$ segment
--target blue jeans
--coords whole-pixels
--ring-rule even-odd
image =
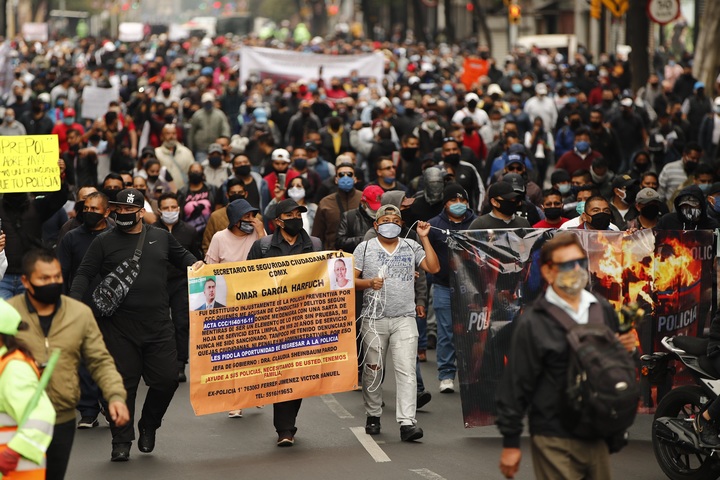
[[[0,298],[7,300],[14,296],[25,292],[25,288],[22,284],[20,279],[22,275],[18,274],[6,274],[0,281]]]
[[[427,350],[427,314],[423,317],[416,317],[417,326],[419,335],[418,342],[418,350]]]
[[[418,358],[416,355],[416,372],[417,392],[418,394],[424,392],[425,390],[424,384],[420,368],[420,363]]]
[[[437,330],[437,345],[436,349],[438,370],[438,379],[443,380],[447,379],[454,380],[456,369],[455,349],[453,341],[453,326],[451,306],[451,288],[444,286],[435,284],[433,287],[434,292],[433,299],[433,304],[436,316]]]

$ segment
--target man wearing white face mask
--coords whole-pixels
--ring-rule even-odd
[[[434,275],[440,270],[439,260],[428,238],[430,223],[418,222],[417,230],[422,246],[413,240],[400,238],[402,220],[400,211],[395,205],[384,205],[378,209],[374,226],[378,234],[377,238],[360,243],[354,251],[356,262],[355,278],[357,290],[365,290],[362,313],[362,336],[366,353],[363,369],[363,395],[367,418],[365,430],[367,434],[376,435],[381,431],[380,418],[382,411],[382,394],[381,387],[384,369],[386,352],[391,350],[397,383],[396,420],[400,425],[400,436],[402,441],[415,441],[423,436],[423,430],[417,426],[415,417],[417,402],[415,363],[418,334],[416,321],[414,284],[416,266]]]
[[[188,287],[186,271],[168,264],[168,290],[172,320],[175,327],[175,337],[178,356],[178,381],[184,383],[187,379],[185,373],[185,366],[188,362],[189,354],[189,346]],[[195,229],[180,220],[180,210],[177,198],[173,193],[165,193],[159,198],[158,205],[160,216],[155,226],[169,231],[185,249],[191,252],[196,258],[200,258],[200,237]]]

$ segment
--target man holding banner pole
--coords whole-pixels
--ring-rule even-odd
[[[320,251],[322,247],[320,239],[310,236],[304,231],[301,214],[307,211],[306,207],[298,205],[293,199],[286,199],[276,204],[274,224],[276,228],[273,236],[266,236],[256,241],[251,248],[248,256],[248,260],[295,255]],[[277,446],[282,447],[288,447],[294,445],[294,436],[297,431],[295,421],[303,399],[297,399],[273,404],[274,424],[278,437]]]
[[[416,320],[414,284],[417,265],[431,275],[440,271],[440,263],[428,236],[431,227],[429,223],[419,221],[417,230],[422,246],[415,241],[400,237],[402,219],[400,210],[395,205],[383,205],[377,212],[374,227],[378,234],[377,238],[360,243],[354,250],[356,286],[357,290],[365,290],[363,302],[361,333],[365,352],[363,374],[363,395],[367,417],[365,430],[367,434],[376,435],[381,431],[380,418],[382,411],[382,382],[386,353],[389,348],[393,357],[397,389],[396,421],[400,424],[401,440],[409,442],[422,438],[424,432],[416,424],[415,416],[417,403],[415,366],[416,362],[418,333]]]

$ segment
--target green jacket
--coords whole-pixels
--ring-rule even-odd
[[[26,408],[38,387],[39,379],[37,373],[29,363],[20,359],[9,359],[0,377],[0,445],[6,445],[26,459],[38,464],[44,462],[44,455],[51,441],[56,415],[47,394],[43,392],[37,405],[30,415],[25,425],[14,431],[5,429],[9,427],[16,427],[25,413]],[[7,348],[3,345],[0,349],[0,359],[7,353]]]
[[[78,301],[64,295],[61,296],[60,305],[53,318],[48,337],[44,335],[36,311],[31,313],[25,293],[9,299],[8,303],[15,308],[29,325],[29,329],[18,332],[17,338],[27,346],[39,364],[44,364],[48,361],[51,351],[56,348],[61,348],[61,356],[48,386],[47,393],[57,413],[56,423],[61,424],[75,419],[75,409],[80,397],[78,368],[82,358],[90,373],[109,403],[126,400],[126,393],[122,378],[115,366],[114,360],[106,348],[102,335],[90,308]]]

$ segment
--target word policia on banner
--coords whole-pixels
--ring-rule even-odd
[[[495,390],[500,380],[512,337],[513,323],[523,309],[544,293],[544,284],[540,272],[540,252],[542,245],[554,235],[555,230],[539,229],[510,229],[491,231],[476,231],[455,234],[451,239],[451,278],[455,340],[464,420],[467,427],[489,425],[494,422],[495,406]],[[588,254],[589,290],[607,299],[619,311],[623,305],[637,304],[645,313],[635,326],[639,337],[641,354],[663,350],[660,343],[663,337],[679,335],[698,336],[709,323],[713,304],[712,291],[714,271],[713,231],[662,231],[642,230],[629,235],[623,232],[595,232],[575,230]],[[651,407],[651,391],[643,391],[645,406]]]
[[[0,193],[23,192],[48,192],[60,190],[59,149],[57,135],[31,135],[27,136],[0,136]]]
[[[355,302],[352,278],[336,279],[336,262],[343,262],[349,275],[354,271],[351,257],[339,252],[320,252],[312,254],[207,266],[198,271],[188,271],[189,285],[191,356],[190,360],[191,402],[197,415],[213,413],[317,395],[347,391],[354,388],[357,380],[357,358],[355,342]]]

